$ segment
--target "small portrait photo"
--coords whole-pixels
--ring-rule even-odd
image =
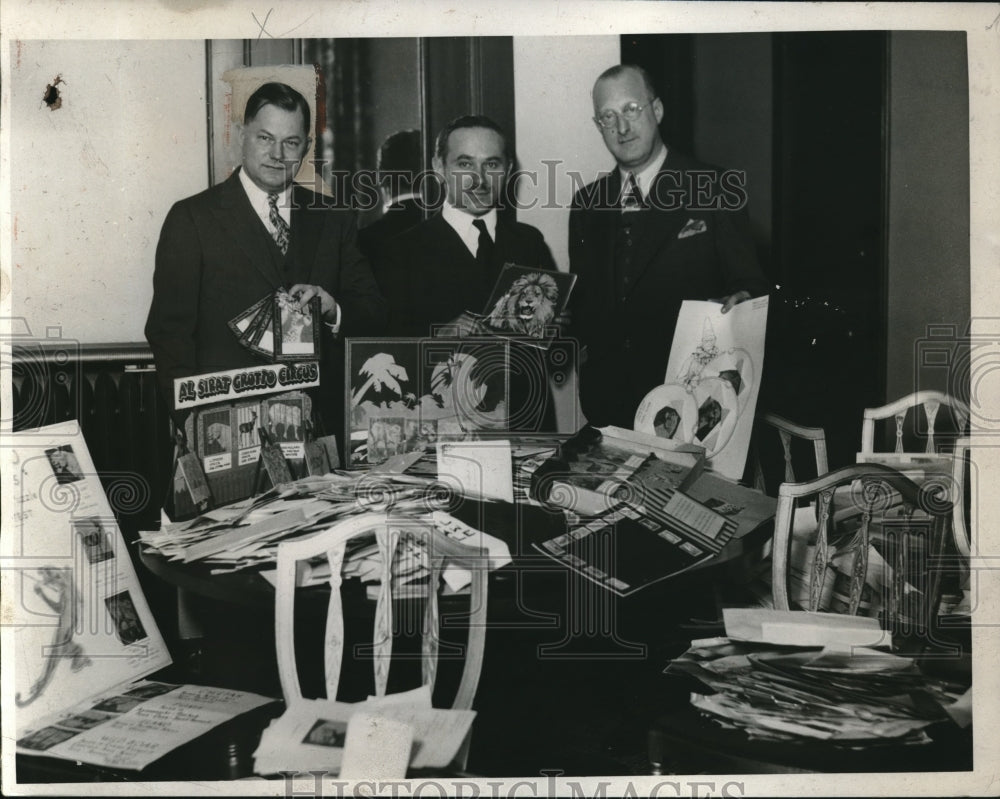
[[[136,687],[124,692],[123,696],[142,698],[148,699],[165,694],[176,689],[180,686],[170,684],[150,682]]]
[[[431,450],[435,447],[438,438],[437,421],[433,419],[406,419],[404,433],[405,433],[404,452],[421,452]]]
[[[303,740],[304,743],[330,747],[343,747],[346,738],[347,722],[319,719],[313,725]]]
[[[63,445],[44,451],[58,482],[62,484],[75,482],[84,478],[80,467],[71,445]]]
[[[552,327],[565,310],[576,276],[571,274],[529,268],[507,264],[501,272],[484,313],[488,327],[495,331],[538,338],[546,337],[546,329]]]
[[[99,563],[113,558],[114,556],[110,539],[103,527],[100,520],[96,517],[88,517],[83,519],[73,520],[72,525],[89,564]]]
[[[45,751],[54,746],[65,741],[78,734],[79,730],[72,731],[60,729],[52,726],[48,726],[38,730],[33,733],[18,740],[17,745],[23,748],[41,751]]]
[[[314,358],[318,356],[318,323],[321,313],[320,297],[314,297],[303,310],[299,308],[299,299],[284,292],[278,292],[275,296],[274,318],[275,322],[275,357],[281,359]]]
[[[129,645],[147,637],[147,634],[141,622],[138,612],[128,590],[115,595],[106,597],[104,601],[107,609],[115,625],[116,634],[121,643]]]
[[[265,426],[273,441],[277,443],[288,442],[303,442],[305,437],[304,424],[306,417],[304,402],[302,397],[290,398],[275,400],[265,401],[264,406],[267,416],[263,421],[263,426]]]
[[[110,713],[126,713],[144,702],[146,698],[123,696],[113,696],[102,700],[93,706],[92,710]]]
[[[680,414],[676,409],[668,405],[660,409],[653,417],[653,427],[655,435],[662,438],[670,439],[674,438],[679,426],[681,418]]]
[[[716,498],[709,498],[702,503],[707,507],[722,515],[733,517],[743,511],[745,506],[738,505]]]
[[[401,418],[387,418],[384,420],[385,428],[386,454],[389,457],[405,453],[404,425],[404,420]]]
[[[91,709],[56,722],[57,726],[78,730],[87,730],[116,717],[112,714]]]
[[[698,412],[698,426],[696,430],[696,438],[703,442],[713,430],[719,425],[722,420],[722,407],[717,399],[710,397],[703,403]]]
[[[232,416],[231,409],[227,407],[215,410],[205,410],[200,414],[199,423],[202,433],[200,440],[203,456],[232,452]]]
[[[367,462],[371,464],[377,464],[383,462],[389,457],[388,452],[388,446],[386,426],[386,420],[382,418],[369,418],[369,422],[367,442]]]
[[[731,381],[718,377],[703,377],[693,394],[698,407],[694,442],[705,447],[707,457],[711,457],[722,450],[730,440],[739,418],[739,401]]]
[[[634,427],[636,431],[679,442],[689,443],[694,435],[698,418],[697,404],[694,396],[681,385],[675,384],[666,384],[655,387],[648,393],[638,407],[634,420]]]

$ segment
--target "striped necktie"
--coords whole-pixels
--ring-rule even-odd
[[[272,225],[273,229],[272,235],[277,245],[281,251],[282,255],[286,255],[289,243],[289,227],[280,213],[277,206],[278,195],[275,193],[268,193],[269,215],[269,219]]]
[[[622,213],[637,211],[643,207],[642,196],[633,173],[628,173],[628,178],[623,189],[621,197],[621,209]]]

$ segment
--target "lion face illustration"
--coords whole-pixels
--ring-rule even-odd
[[[531,273],[518,278],[504,295],[497,301],[488,318],[489,324],[496,329],[538,337],[543,337],[545,326],[553,321],[559,292],[555,279],[551,276],[543,273]]]

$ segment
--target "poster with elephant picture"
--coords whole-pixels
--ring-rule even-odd
[[[305,447],[310,438],[309,431],[312,409],[311,399],[304,391],[285,391],[280,393],[206,405],[195,409],[186,422],[185,430],[189,444],[196,454],[210,491],[213,505],[220,506],[253,495],[261,451],[261,433],[266,434],[278,446],[293,472],[304,470]],[[182,494],[175,491],[175,511],[180,517],[194,511]]]
[[[576,274],[530,268],[508,263],[503,267],[484,311],[483,322],[489,331],[503,335],[535,339],[538,346],[546,346],[558,333],[558,321],[563,315],[576,280]]]
[[[348,340],[346,364],[346,438],[349,443],[348,458],[350,467],[365,467],[380,464],[392,456],[421,451],[434,452],[437,441],[461,441],[506,435],[509,429],[509,342],[493,338],[379,338]]]

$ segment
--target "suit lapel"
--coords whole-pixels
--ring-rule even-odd
[[[276,288],[284,284],[284,280],[268,250],[261,246],[261,235],[266,236],[267,232],[250,203],[240,182],[237,170],[223,185],[218,204],[215,210],[222,231],[228,234],[254,268]]]
[[[676,240],[677,235],[687,220],[687,209],[683,205],[678,208],[650,208],[644,211],[632,212],[635,231],[634,269],[627,294],[635,290],[642,276],[656,258],[658,254]],[[669,191],[684,187],[683,173],[671,165],[670,154],[655,178],[650,190],[654,197],[659,197],[661,203],[669,203],[671,195]],[[672,170],[681,182],[678,186],[674,177],[665,173]]]
[[[291,265],[290,278],[291,283],[311,282],[312,261],[319,248],[319,244],[326,216],[318,209],[310,208],[308,204],[312,199],[301,189],[297,186],[293,190],[293,205],[291,219],[291,234],[288,257]]]
[[[618,199],[621,189],[621,178],[619,170],[615,168],[604,180],[599,188],[595,206],[597,210],[592,213],[593,234],[591,240],[599,243],[593,255],[596,268],[593,273],[601,281],[603,291],[610,300],[616,298],[616,242],[621,213],[618,204]]]

